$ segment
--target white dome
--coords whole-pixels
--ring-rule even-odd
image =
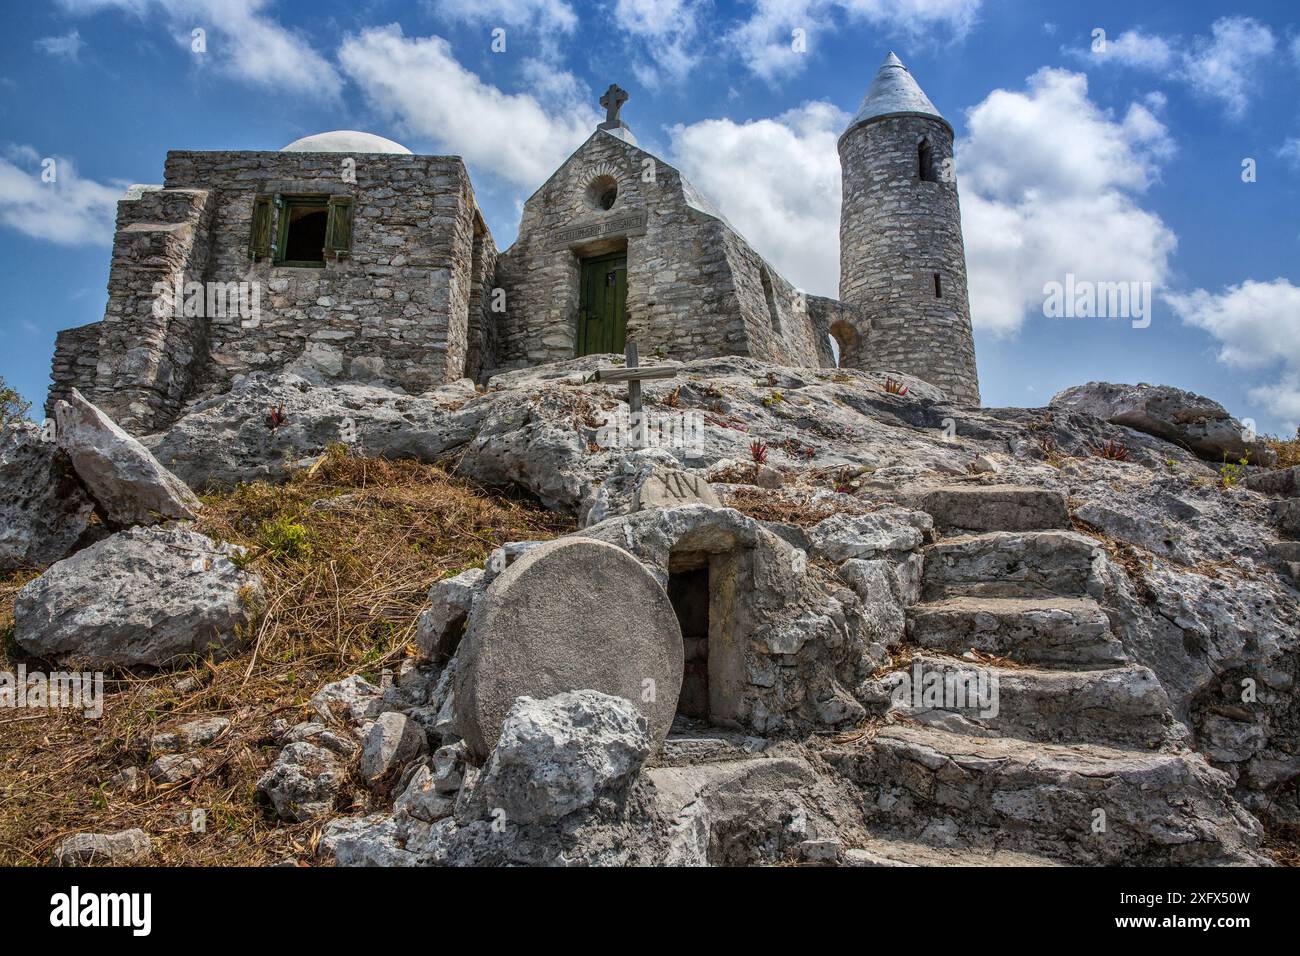
[[[328,131],[301,138],[282,148],[281,152],[330,152],[411,154],[410,150],[404,146],[391,140],[374,134],[349,130]]]

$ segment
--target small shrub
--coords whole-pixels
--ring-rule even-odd
[[[900,396],[906,396],[909,390],[908,386],[901,382],[890,378],[886,378],[883,388],[887,393]]]
[[[1219,471],[1219,486],[1226,490],[1240,483],[1245,476],[1245,470],[1248,463],[1248,458],[1244,457],[1234,464],[1226,461],[1226,454],[1225,460]]]
[[[30,403],[23,399],[20,393],[8,386],[3,377],[0,375],[0,429],[12,422],[26,418],[31,407]]]
[[[761,441],[752,441],[750,447],[751,457],[756,467],[766,464],[768,458],[769,446]]]
[[[762,403],[766,408],[771,408],[785,400],[780,391],[773,391],[770,395],[763,398]]]
[[[273,559],[299,560],[310,557],[312,551],[309,530],[301,524],[284,516],[262,523],[257,536],[257,544],[262,554]]]

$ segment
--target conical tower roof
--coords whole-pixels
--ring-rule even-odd
[[[904,115],[922,115],[931,117],[950,125],[926,95],[897,56],[891,51],[881,65],[858,110],[845,132],[869,121],[887,116]]]

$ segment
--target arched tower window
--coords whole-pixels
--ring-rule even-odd
[[[933,149],[928,138],[923,138],[918,145],[918,176],[921,181],[934,182],[938,181],[934,160]]]

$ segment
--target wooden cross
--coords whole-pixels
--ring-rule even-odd
[[[625,366],[621,368],[597,369],[595,375],[597,382],[607,383],[627,381],[628,385],[628,402],[632,420],[632,428],[638,437],[634,444],[638,447],[642,447],[644,435],[643,407],[641,385],[642,380],[669,378],[675,377],[680,369],[676,366],[639,366],[636,341],[628,341],[625,350]]]
[[[621,125],[619,114],[621,107],[629,98],[629,94],[615,84],[611,84],[607,91],[599,100],[599,104],[606,109],[607,113],[605,124],[611,126]]]

